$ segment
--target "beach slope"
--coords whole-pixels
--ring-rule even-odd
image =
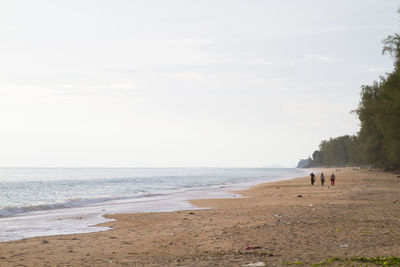
[[[117,220],[102,225],[115,228],[109,231],[94,233],[32,238],[16,241],[0,243],[0,266],[241,266],[252,263],[266,262],[268,266],[280,266],[291,263],[307,266],[333,258],[400,256],[400,178],[393,174],[374,171],[342,169],[336,173],[336,186],[321,185],[318,177],[316,185],[311,186],[308,177],[259,185],[249,190],[239,192],[244,198],[201,200],[191,201],[195,205],[212,209],[163,213],[122,214],[106,216]],[[331,175],[325,171],[325,176]]]

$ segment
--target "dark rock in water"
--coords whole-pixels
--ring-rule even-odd
[[[296,196],[299,197],[299,198],[303,196],[300,194]]]
[[[310,163],[309,159],[301,159],[298,164],[297,167],[298,168],[305,168],[309,167]]]

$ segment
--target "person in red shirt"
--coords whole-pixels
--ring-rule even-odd
[[[332,187],[334,184],[335,186],[335,176],[332,172],[332,174],[330,178]]]

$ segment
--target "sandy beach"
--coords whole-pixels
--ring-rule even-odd
[[[316,185],[311,186],[308,177],[259,185],[249,190],[239,192],[244,198],[201,200],[192,201],[194,205],[211,209],[162,213],[121,214],[108,216],[117,220],[103,225],[113,227],[110,231],[92,233],[32,238],[9,242],[0,243],[0,266],[243,266],[254,263],[276,266],[295,264],[307,266],[334,258],[400,256],[400,178],[393,174],[376,171],[342,169],[336,172],[336,186],[329,186],[329,179],[322,187],[318,175]],[[334,261],[328,265],[336,266],[342,262]],[[326,178],[331,173],[325,170]]]

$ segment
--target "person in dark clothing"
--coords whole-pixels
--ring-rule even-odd
[[[324,185],[325,179],[324,175],[322,172],[320,178],[322,186]]]
[[[313,172],[310,174],[311,180],[311,185],[314,185],[315,180],[315,176]]]

